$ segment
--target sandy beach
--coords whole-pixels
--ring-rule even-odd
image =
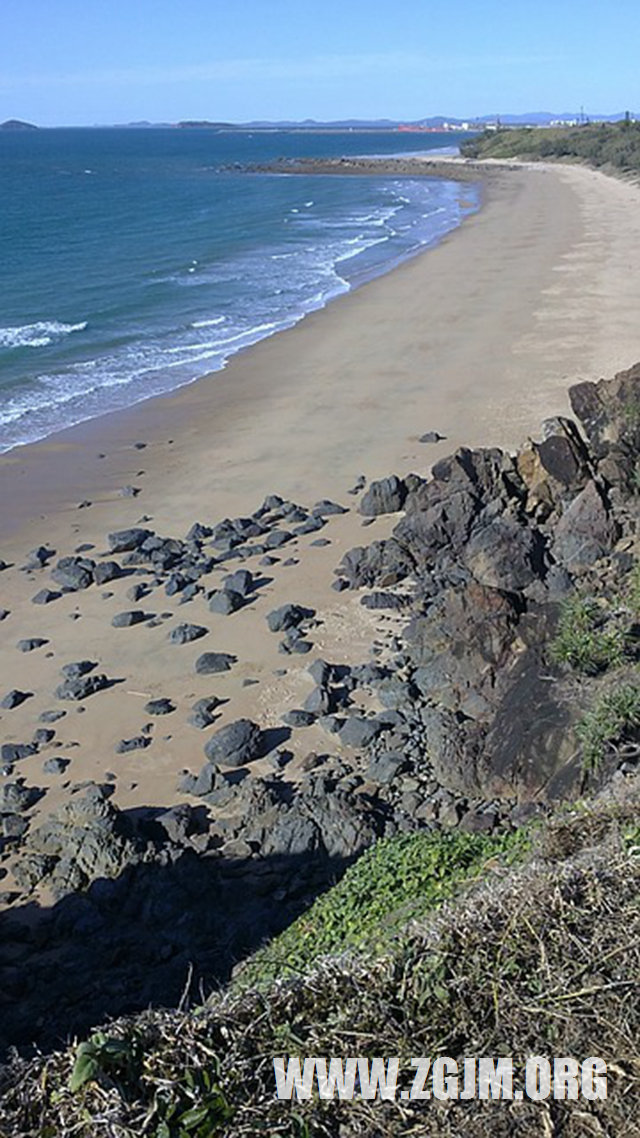
[[[548,416],[568,413],[567,387],[578,380],[609,376],[640,359],[635,267],[640,259],[640,189],[579,167],[515,167],[490,180],[483,209],[436,247],[233,359],[225,370],[177,391],[0,457],[0,556],[8,566],[0,575],[1,607],[9,612],[0,625],[1,698],[11,687],[31,694],[20,706],[0,712],[1,742],[29,742],[43,712],[61,706],[54,696],[63,664],[88,658],[122,682],[81,704],[68,704],[53,741],[20,763],[20,775],[47,791],[35,810],[49,812],[63,801],[71,785],[115,773],[115,800],[120,807],[161,806],[181,800],[175,787],[180,771],[200,769],[206,735],[187,722],[195,700],[214,694],[223,700],[216,728],[245,714],[272,728],[312,690],[306,667],[315,656],[363,664],[375,643],[384,652],[392,642],[399,618],[363,609],[357,594],[332,591],[333,571],[346,550],[390,533],[395,518],[386,515],[364,529],[351,488],[362,473],[369,480],[413,471],[425,476],[432,462],[462,445],[514,448]],[[154,621],[128,628],[112,628],[112,616],[134,607],[126,592],[142,577],[124,577],[35,607],[31,598],[51,583],[50,568],[84,544],[92,556],[107,549],[107,533],[141,523],[163,536],[183,538],[195,521],[207,524],[252,513],[270,493],[309,507],[330,497],[350,510],[285,546],[266,570],[257,555],[241,564],[264,578],[255,600],[230,617],[210,613],[204,592],[185,605],[158,589],[139,604]],[[264,617],[287,600],[310,606],[317,612],[311,656],[282,656]],[[176,711],[155,720],[146,749],[116,755],[118,741],[138,736],[149,719],[143,705],[156,698],[171,698]],[[327,748],[326,736],[318,726],[294,731],[286,744],[299,762],[309,751]],[[238,664],[220,676],[195,675],[194,661],[204,651],[233,653]],[[183,620],[207,627],[206,637],[177,647],[166,636]],[[57,551],[49,566],[24,572],[28,552],[41,545]],[[42,762],[54,754],[71,759],[65,775],[42,774]],[[213,589],[241,563],[232,561],[209,574],[205,587]],[[17,641],[35,636],[46,642],[32,652],[17,651]],[[445,437],[434,445],[418,441],[429,430]],[[269,769],[267,757],[254,768]]]

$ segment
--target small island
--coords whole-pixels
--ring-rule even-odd
[[[0,124],[0,131],[35,131],[39,129],[37,125],[14,119],[10,119]]]

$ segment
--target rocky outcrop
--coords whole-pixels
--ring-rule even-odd
[[[569,394],[581,426],[561,416],[544,422],[540,441],[529,440],[513,458],[497,449],[460,450],[435,464],[427,482],[410,475],[403,513],[389,540],[349,551],[336,572],[349,588],[387,588],[402,581],[412,583],[412,616],[406,629],[403,665],[422,711],[426,740],[424,761],[441,785],[461,795],[508,798],[552,797],[577,789],[580,783],[580,745],[572,731],[583,710],[574,684],[549,657],[548,647],[555,631],[560,601],[575,589],[598,588],[604,573],[610,580],[623,573],[626,562],[615,553],[621,538],[635,541],[638,521],[637,483],[640,472],[640,372],[640,365],[608,381],[576,385]]]

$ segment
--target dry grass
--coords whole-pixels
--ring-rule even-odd
[[[277,984],[270,990],[222,998],[210,1007],[189,1012],[153,1012],[108,1026],[109,1045],[96,1043],[97,1075],[72,1093],[70,1085],[78,1048],[9,1067],[0,1081],[0,1134],[5,1138],[94,1138],[193,1138],[273,1136],[347,1138],[417,1135],[444,1138],[632,1137],[640,1135],[640,1062],[638,1058],[640,970],[640,833],[637,810],[625,810],[606,808],[564,814],[546,829],[534,860],[519,870],[500,869],[497,878],[447,906],[420,927],[409,927],[384,959],[325,959],[303,980]],[[608,1100],[540,1103],[278,1102],[274,1096],[273,1055],[399,1055],[406,1066],[411,1055],[512,1055],[516,1062],[531,1054],[604,1057],[610,1067]]]

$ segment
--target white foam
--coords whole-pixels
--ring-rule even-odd
[[[0,328],[0,348],[41,347],[51,344],[54,340],[59,339],[74,332],[83,331],[87,326],[87,321],[74,324],[67,324],[57,321],[39,321],[28,325]]]
[[[197,321],[192,322],[191,327],[196,328],[206,327],[218,325],[226,321],[226,316],[221,316],[205,320]]]

